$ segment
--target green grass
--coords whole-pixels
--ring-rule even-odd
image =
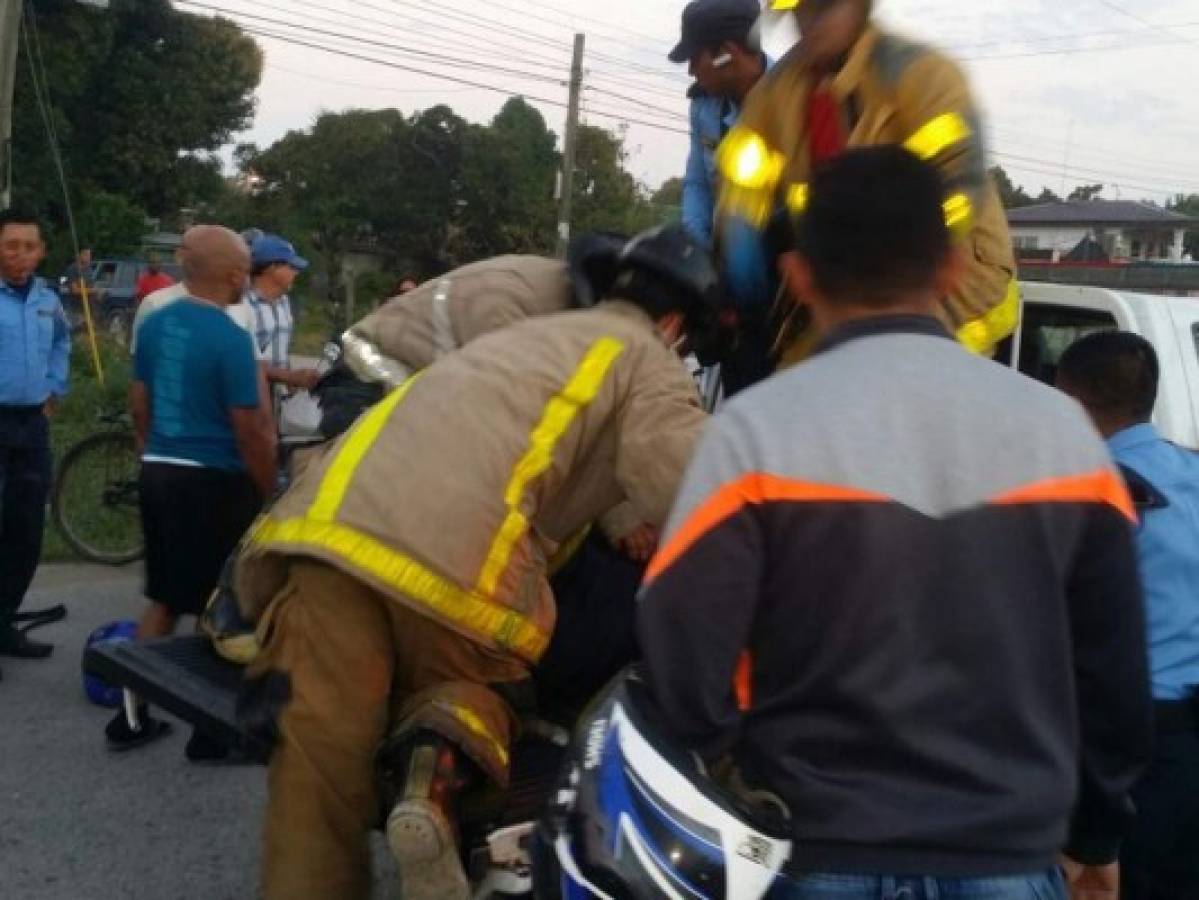
[[[70,390],[51,421],[51,435],[55,464],[54,470],[56,477],[62,457],[73,445],[86,436],[101,430],[99,416],[106,413],[121,411],[127,408],[127,393],[131,372],[131,363],[126,350],[101,338],[99,349],[105,379],[102,385],[96,375],[89,346],[85,336],[77,333],[72,347]],[[42,557],[43,561],[62,561],[76,559],[75,555],[62,538],[48,516]],[[82,513],[96,521],[107,521],[101,508],[99,490],[71,498],[84,505]],[[127,535],[118,532],[111,535],[113,541],[124,541]],[[113,528],[129,528],[118,523]]]

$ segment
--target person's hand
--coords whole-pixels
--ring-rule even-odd
[[[634,561],[642,563],[648,562],[656,550],[659,539],[659,533],[656,527],[648,523],[643,523],[616,541],[616,548]]]
[[[317,384],[320,380],[320,373],[314,369],[292,371],[289,381],[290,386],[298,390],[304,390],[311,391]]]
[[[60,401],[58,397],[52,394],[45,402],[43,405],[43,413],[46,417],[51,418],[57,413]]]
[[[1060,862],[1071,900],[1118,900],[1119,892],[1119,864],[1115,863],[1097,866],[1090,866],[1079,863],[1063,855]]]

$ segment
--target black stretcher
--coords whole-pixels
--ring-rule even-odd
[[[137,642],[102,643],[88,649],[83,659],[84,670],[114,685],[130,689],[151,704],[170,713],[256,760],[266,760],[270,749],[239,728],[236,712],[237,695],[242,681],[242,668],[216,655],[208,636],[192,635]],[[531,733],[513,747],[510,789],[505,793],[490,789],[466,792],[460,800],[460,813],[465,847],[496,829],[536,819],[555,785],[564,748],[549,740]]]

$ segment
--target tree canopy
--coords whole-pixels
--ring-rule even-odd
[[[320,115],[310,128],[291,132],[268,148],[241,147],[236,156],[249,194],[233,197],[214,212],[229,224],[275,228],[327,255],[330,270],[338,255],[358,248],[386,256],[396,268],[414,267],[425,274],[483,257],[507,253],[550,253],[555,245],[557,209],[555,186],[562,159],[542,114],[521,98],[512,98],[487,125],[469,124],[444,105],[405,116],[396,110],[355,110]],[[630,233],[678,216],[673,192],[652,196],[628,171],[623,135],[586,124],[579,129],[573,195],[573,234],[596,229]]]
[[[262,71],[262,55],[255,42],[231,22],[178,12],[165,0],[113,0],[106,11],[69,0],[39,0],[29,45],[22,44],[17,76],[13,142],[14,200],[58,226],[65,222],[65,210],[31,74],[31,63],[45,63],[45,93],[79,219],[132,223],[129,207],[145,215],[170,217],[181,208],[215,200],[224,188],[220,164],[214,153],[251,122],[255,106],[254,95]],[[99,248],[114,253],[130,240],[130,234],[108,235],[116,244]],[[113,197],[127,205],[123,215],[114,216]],[[138,238],[145,222],[134,229]]]

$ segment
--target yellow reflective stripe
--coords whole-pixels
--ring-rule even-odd
[[[792,184],[787,192],[786,201],[787,207],[791,214],[796,215],[803,212],[807,205],[809,192],[808,184]]]
[[[508,750],[501,741],[492,734],[483,721],[473,710],[464,707],[437,701],[435,705],[455,718],[469,731],[486,742],[491,748],[503,766],[507,766],[509,761]]]
[[[358,530],[338,522],[320,522],[305,518],[277,519],[262,517],[249,539],[255,545],[284,544],[287,549],[306,549],[330,554],[385,585],[428,607],[448,621],[471,632],[489,637],[499,646],[512,650],[527,660],[537,661],[548,643],[548,635],[523,615],[476,593],[462,588],[416,561]]]
[[[477,590],[485,596],[493,594],[503,573],[507,567],[513,548],[528,528],[528,521],[521,508],[528,485],[543,474],[552,464],[555,447],[581,410],[595,398],[611,366],[624,350],[624,344],[615,338],[603,337],[593,344],[567,383],[547,404],[540,421],[531,433],[528,448],[515,466],[504,494],[504,500],[508,513],[496,536],[480,573]]]
[[[797,9],[801,4],[803,0],[770,0],[769,8],[773,11],[787,11]]]
[[[716,152],[716,161],[720,172],[727,183],[752,190],[772,190],[779,182],[786,162],[782,154],[772,150],[761,136],[745,126],[734,126],[719,145]]]
[[[972,131],[962,116],[956,113],[947,113],[934,118],[919,129],[905,142],[904,147],[924,160],[929,160],[937,156],[950,147],[971,137]]]
[[[990,353],[999,342],[1015,331],[1019,320],[1021,300],[1018,281],[1011,279],[1004,300],[981,317],[966,323],[957,330],[957,338],[967,349],[980,355]]]
[[[964,193],[957,193],[950,196],[943,204],[946,225],[953,232],[960,234],[969,229],[973,220],[973,206],[968,196]]]
[[[722,185],[719,206],[720,215],[739,218],[749,223],[756,229],[761,229],[769,219],[775,204],[774,194],[769,190],[743,188],[724,182]]]
[[[415,375],[377,404],[355,424],[327,470],[307,515],[314,520],[324,522],[333,522],[357,469],[386,424],[395,409],[420,376]]]

